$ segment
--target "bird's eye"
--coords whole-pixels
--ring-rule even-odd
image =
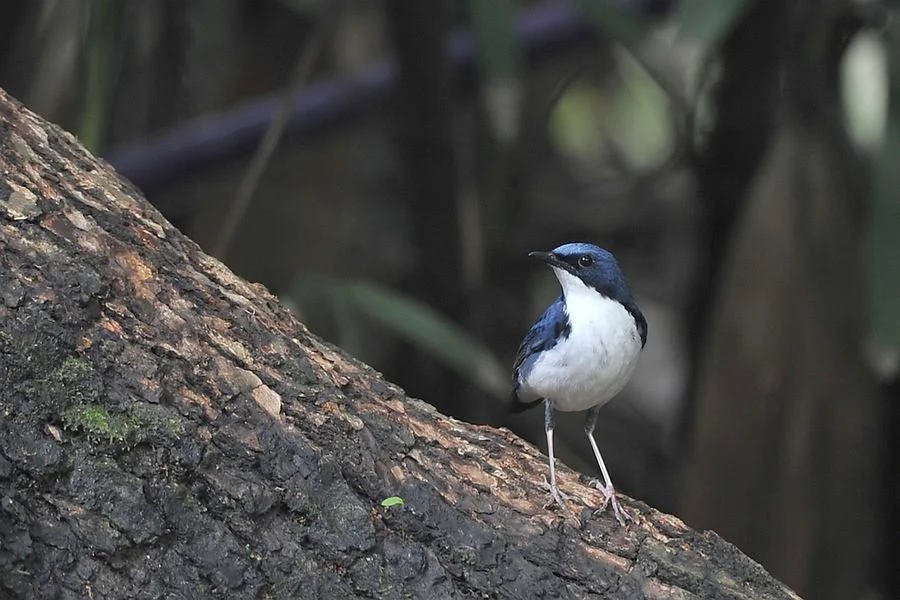
[[[593,258],[589,255],[581,255],[578,259],[578,263],[580,267],[586,268],[591,267],[594,263]]]

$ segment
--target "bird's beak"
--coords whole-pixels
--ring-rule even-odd
[[[529,257],[534,258],[552,268],[562,270],[577,276],[577,274],[573,266],[561,260],[552,252],[543,252],[537,251],[529,253]]]
[[[546,252],[536,251],[534,252],[530,252],[528,256],[537,260],[551,267],[554,267],[566,269],[567,265],[561,261],[551,252]]]

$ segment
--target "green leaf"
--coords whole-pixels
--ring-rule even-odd
[[[423,303],[375,283],[305,275],[296,281],[288,295],[305,311],[308,307],[327,308],[338,321],[343,334],[349,333],[354,345],[363,346],[356,314],[380,325],[398,337],[410,343],[457,372],[485,392],[498,398],[504,398],[508,390],[508,374],[493,354],[477,339],[442,314]]]
[[[359,314],[344,295],[340,293],[340,288],[335,288],[328,294],[331,301],[330,308],[334,316],[336,324],[341,347],[355,356],[364,356],[365,348],[364,329],[358,318]]]
[[[381,507],[388,508],[394,506],[402,506],[406,503],[404,501],[401,497],[395,496],[391,496],[381,501]]]
[[[106,138],[108,126],[108,116],[111,112],[111,91],[121,48],[116,48],[116,40],[120,26],[119,19],[120,5],[112,0],[94,0],[85,40],[84,92],[78,128],[78,135],[82,143],[93,152],[98,152]]]
[[[751,0],[682,0],[675,16],[676,21],[680,24],[680,32],[682,36],[693,38],[705,43],[714,45],[720,42],[730,33],[737,22],[750,6]]]
[[[363,282],[345,283],[345,292],[359,311],[467,378],[484,391],[499,398],[505,396],[508,385],[508,376],[492,353],[479,341],[439,312],[413,299],[373,283]]]

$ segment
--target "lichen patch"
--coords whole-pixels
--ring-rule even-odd
[[[282,402],[281,396],[266,385],[262,384],[257,387],[250,391],[251,398],[273,418],[280,418]]]

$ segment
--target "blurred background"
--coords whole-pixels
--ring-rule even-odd
[[[544,448],[542,410],[508,415],[509,367],[525,331],[559,291],[550,271],[526,260],[527,253],[582,239],[615,252],[649,321],[649,343],[632,385],[602,411],[597,437],[619,490],[727,538],[807,598],[900,598],[900,353],[900,45],[894,3],[887,0],[486,0],[417,2],[400,0],[7,0],[0,9],[0,86],[38,113],[69,130],[126,176],[178,227],[243,277],[263,283],[296,311],[311,330],[378,368],[408,391],[461,420],[510,427]],[[557,434],[564,462],[597,477],[577,415],[563,419]]]

